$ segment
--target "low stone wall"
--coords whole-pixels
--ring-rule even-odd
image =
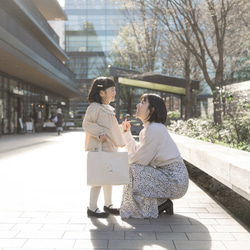
[[[244,151],[238,150],[215,144],[194,139],[184,136],[182,136],[171,133],[171,135],[178,147],[184,160],[190,163],[208,174],[236,192],[245,198],[250,201],[250,153]]]

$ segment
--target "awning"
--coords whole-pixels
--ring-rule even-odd
[[[185,95],[186,89],[186,80],[182,78],[178,78],[152,73],[142,73],[130,70],[114,67],[110,67],[110,75],[116,78],[119,84],[126,85],[139,88],[149,89],[157,91],[161,91],[174,94]],[[199,90],[199,85],[200,81],[192,80],[191,85],[191,91],[194,90]]]

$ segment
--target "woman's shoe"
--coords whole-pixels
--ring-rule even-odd
[[[91,217],[103,218],[107,218],[109,215],[109,213],[107,212],[100,212],[98,208],[94,211],[93,211],[89,209],[87,209],[87,215]]]
[[[165,213],[172,215],[174,214],[173,209],[173,203],[169,198],[166,202],[158,206],[158,210],[159,214],[160,214],[165,211],[167,212]]]
[[[119,215],[120,214],[119,209],[115,208],[112,208],[113,205],[109,205],[111,206],[106,207],[108,206],[104,206],[104,208],[103,208],[105,212],[116,215]]]

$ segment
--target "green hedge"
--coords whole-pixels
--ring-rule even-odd
[[[223,145],[242,150],[250,152],[250,118],[247,114],[246,116],[238,117],[235,119],[229,118],[231,117],[226,117],[223,122],[223,125],[216,125],[212,122],[207,120],[195,119],[190,119],[186,121],[181,120],[175,121],[171,121],[171,125],[168,127],[169,131],[173,132],[177,134],[183,135],[205,141]]]

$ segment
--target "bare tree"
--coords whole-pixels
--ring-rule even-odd
[[[187,48],[180,43],[176,38],[176,37],[171,34],[165,32],[166,46],[162,48],[161,54],[161,60],[163,61],[162,66],[162,73],[169,76],[185,78],[186,82],[185,87],[186,96],[185,94],[185,104],[184,108],[185,114],[184,118],[186,120],[192,117],[197,113],[194,107],[194,103],[196,103],[196,97],[191,90],[191,85],[192,79],[202,80],[202,74],[200,69],[194,57]]]
[[[234,55],[239,56],[246,44],[245,40],[248,38],[249,32],[247,28],[247,15],[249,11],[250,4],[248,0],[177,0],[157,1],[156,4],[151,1],[147,0],[147,5],[155,14],[160,22],[165,25],[167,31],[174,35],[183,46],[194,55],[198,64],[202,71],[206,81],[213,91],[214,115],[214,123],[222,123],[221,110],[221,99],[220,92],[224,84],[224,73],[226,52],[233,46],[235,50]],[[234,37],[238,37],[238,40],[232,39],[232,28],[234,31]],[[190,27],[191,34],[186,30],[187,25]],[[235,29],[239,25],[241,29]]]
[[[110,58],[111,62],[112,60],[112,65],[125,68],[136,70],[144,70],[144,65],[146,65],[143,60],[144,56],[142,56],[142,55],[145,50],[140,51],[140,47],[144,46],[146,45],[142,45],[145,41],[143,32],[141,32],[141,28],[139,26],[135,28],[136,24],[134,24],[134,30],[132,30],[131,29],[130,25],[125,26],[121,28],[118,35],[116,40],[114,40],[112,46],[111,45]],[[135,29],[140,35],[141,33],[140,38],[134,36],[134,31]],[[138,45],[138,39],[140,43],[140,46]]]
[[[151,14],[150,16],[147,8],[146,8],[144,0],[132,1],[134,0],[121,0],[121,10],[126,17],[128,22],[128,24],[120,29],[117,39],[113,41],[110,53],[110,60],[113,66],[126,68],[138,71],[154,72],[159,66],[160,52],[160,48],[162,40],[162,31],[160,25],[161,25]],[[124,86],[120,90],[120,96],[122,101],[127,104],[127,113],[132,115],[132,104],[134,92],[130,87]]]
[[[136,1],[122,1],[123,8],[123,12],[126,16],[129,22],[127,26],[122,28],[119,33],[117,40],[113,43],[111,55],[111,59],[116,66],[145,71],[150,72],[159,71],[170,76],[176,76],[185,77],[186,81],[185,115],[185,119],[192,117],[191,104],[192,98],[191,87],[192,69],[194,60],[194,56],[171,34],[164,32],[164,28],[160,22],[156,19],[155,14],[145,5],[146,1],[142,0]],[[158,2],[150,0],[151,3],[155,4]]]
[[[146,7],[145,0],[140,0],[136,1],[130,0],[121,0],[122,10],[123,14],[127,17],[128,25],[122,28],[119,33],[117,39],[114,43],[112,49],[111,54],[117,64],[125,64],[128,68],[133,69],[150,72],[154,72],[157,66],[157,61],[159,57],[159,47],[161,46],[162,38],[162,30],[159,23],[153,15],[149,15],[149,11]],[[151,1],[156,3],[156,0]]]

